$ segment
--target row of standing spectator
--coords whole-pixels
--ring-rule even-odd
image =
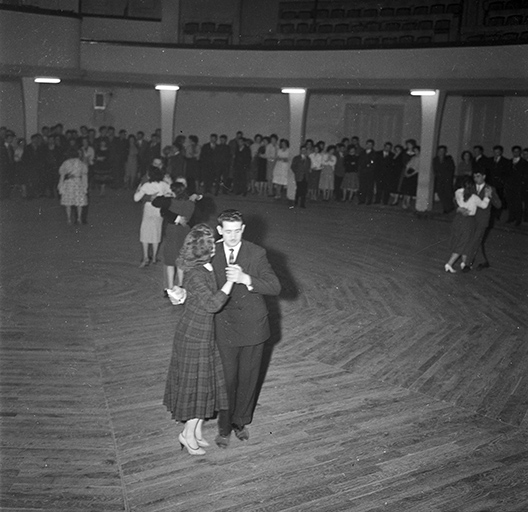
[[[84,126],[65,131],[60,123],[52,127],[43,127],[40,133],[33,135],[29,144],[4,127],[0,128],[1,151],[0,160],[0,195],[7,198],[14,187],[20,188],[23,196],[29,198],[45,195],[55,196],[59,170],[68,149],[73,146],[82,148],[84,159],[89,169],[90,188],[97,187],[103,195],[107,186],[134,189],[154,159],[161,158],[166,172],[174,179],[186,177],[189,192],[255,194],[279,198],[285,193],[292,156],[288,141],[275,135],[247,137],[240,130],[230,141],[227,135],[211,134],[207,143],[201,145],[197,136],[178,135],[172,145],[161,148],[161,132],[159,128],[147,139],[142,131],[132,134],[123,129],[118,132],[112,127],[101,126],[98,130]],[[367,140],[363,148],[358,137],[354,136],[328,146],[322,141],[307,139],[304,145],[310,161],[310,170],[306,176],[308,200],[356,201],[360,204],[390,204],[410,208],[416,195],[417,180],[420,170],[420,148],[414,139],[407,139],[403,145],[386,142],[381,150],[377,150],[372,139]],[[446,146],[440,145],[432,164],[435,180],[435,191],[446,214],[454,209],[454,191],[463,176],[470,175],[477,169],[484,170],[488,180],[496,189],[502,201],[508,208],[511,222],[528,221],[527,203],[528,175],[528,148],[512,147],[512,159],[505,158],[503,146],[495,146],[491,158],[485,155],[481,145],[474,146],[473,153],[464,150],[457,165],[447,151]]]

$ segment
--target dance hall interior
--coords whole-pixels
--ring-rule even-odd
[[[103,194],[90,187],[85,222],[68,224],[56,190],[27,197],[17,185],[0,199],[0,510],[7,512],[528,512],[528,211],[514,223],[505,204],[485,236],[486,266],[446,273],[454,211],[444,212],[435,188],[434,157],[442,144],[457,166],[463,153],[481,145],[488,158],[499,145],[510,162],[513,146],[528,147],[528,1],[459,0],[1,0],[0,5],[0,124],[19,140],[60,124],[67,130],[111,126],[128,133],[161,134],[160,148],[170,147],[177,135],[197,135],[202,146],[211,134],[276,135],[289,141],[291,159],[307,139],[333,144],[357,136],[362,147],[373,138],[375,151],[413,139],[422,150],[415,198],[406,209],[400,203],[343,201],[336,190],[330,200],[308,199],[304,209],[294,204],[295,184],[290,179],[282,197],[223,189],[203,195],[193,220],[216,226],[218,212],[233,208],[245,214],[245,239],[263,247],[281,285],[281,295],[266,297],[271,330],[260,375],[260,391],[246,442],[233,436],[226,450],[215,446],[216,419],[206,420],[203,435],[211,444],[205,456],[193,457],[177,442],[182,426],[171,419],[162,402],[175,329],[185,305],[173,306],[165,295],[162,263],[140,267],[142,205],[134,201],[134,190],[114,181]]]

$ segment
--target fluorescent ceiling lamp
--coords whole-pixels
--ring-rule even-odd
[[[155,87],[156,90],[170,90],[175,91],[179,90],[180,87],[178,85],[164,84],[157,84]]]
[[[40,83],[57,84],[61,82],[61,79],[56,77],[36,77],[34,80],[35,83]]]
[[[282,88],[281,91],[282,93],[289,94],[299,94],[306,93],[306,89],[302,88]]]
[[[432,96],[436,95],[436,91],[434,90],[411,90],[410,93],[411,95],[416,96]]]

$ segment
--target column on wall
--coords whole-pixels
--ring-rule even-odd
[[[175,114],[176,97],[179,86],[167,86],[159,85],[155,87],[160,91],[161,124],[161,147],[162,149],[168,145],[172,145],[173,137]]]
[[[22,77],[23,99],[23,105],[25,125],[25,132],[26,140],[29,141],[31,136],[32,135],[38,132],[38,110],[39,88],[39,84],[35,82],[33,77]]]
[[[289,95],[290,117],[290,133],[289,137],[290,147],[290,161],[299,151],[299,147],[304,141],[307,98],[307,89],[285,88],[281,91]],[[288,173],[287,199],[295,201],[295,194],[296,186],[294,176],[290,169]]]
[[[420,169],[418,177],[418,181],[416,201],[416,210],[419,212],[425,212],[433,209],[434,189],[434,176],[432,168],[432,162],[435,152],[435,148],[437,143],[442,111],[445,99],[445,93],[436,89],[434,95],[421,95],[421,110],[422,120],[420,144],[421,148],[420,157]]]

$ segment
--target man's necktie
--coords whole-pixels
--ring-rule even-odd
[[[235,260],[234,255],[234,249],[230,249],[229,262],[230,265],[234,264]]]

